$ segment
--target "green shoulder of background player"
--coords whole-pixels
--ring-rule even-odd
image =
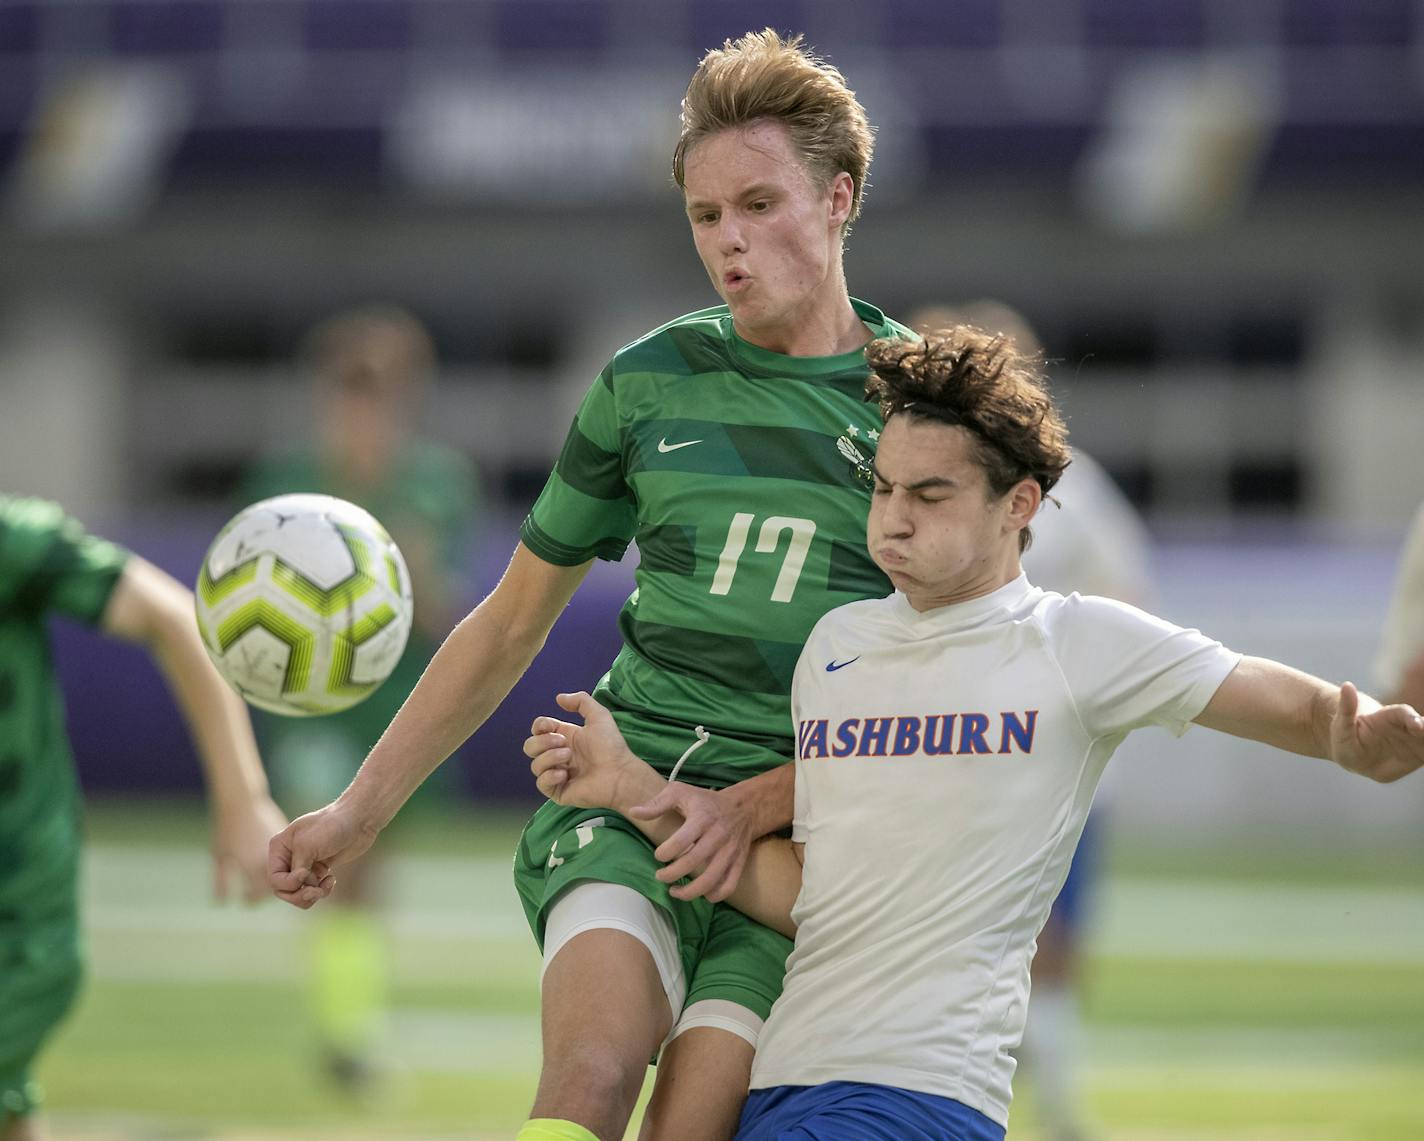
[[[692,725],[704,725],[714,736],[682,772],[698,783],[726,784],[790,756],[787,710],[792,668],[811,625],[832,606],[889,592],[889,585],[864,550],[864,521],[880,416],[864,397],[866,368],[861,350],[825,357],[792,357],[759,348],[737,336],[725,305],[681,317],[620,350],[585,396],[552,475],[520,532],[527,547],[551,562],[570,565],[595,557],[619,559],[631,540],[638,545],[637,587],[618,620],[626,644],[597,693],[628,732],[657,734],[666,726],[680,753]],[[912,335],[872,306],[855,300],[856,315],[878,335]],[[677,758],[653,752],[669,767]]]
[[[123,549],[88,534],[56,504],[42,500],[0,496],[0,738],[6,745],[0,753],[0,911],[18,923],[45,914],[72,914],[79,845],[78,788],[65,729],[63,705],[49,646],[45,619],[53,612],[96,626],[130,554]]]

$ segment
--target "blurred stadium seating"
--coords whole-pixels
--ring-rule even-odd
[[[1351,474],[1359,431],[1342,432],[1328,393],[1311,381],[1335,350],[1352,363],[1366,344],[1387,374],[1401,344],[1414,371],[1424,304],[1414,260],[1399,256],[1423,240],[1417,194],[1424,188],[1424,18],[1412,0],[887,0],[879,3],[711,3],[651,6],[621,0],[11,0],[0,8],[0,178],[8,192],[0,298],[14,323],[36,328],[35,305],[60,306],[59,324],[95,334],[99,357],[88,386],[123,390],[119,441],[81,464],[77,505],[213,501],[261,440],[298,418],[282,384],[295,334],[313,317],[352,296],[399,295],[434,320],[452,365],[442,419],[517,499],[527,496],[557,442],[557,431],[505,412],[587,376],[598,354],[677,306],[703,301],[665,176],[681,83],[706,46],[763,22],[805,32],[843,66],[883,127],[871,207],[851,254],[854,288],[890,306],[992,290],[1026,307],[1066,365],[1080,435],[1150,511],[1200,519],[1237,511],[1396,522],[1408,505],[1370,461]],[[74,493],[76,480],[31,464],[40,487]],[[1367,397],[1389,376],[1356,376]],[[1143,431],[1125,436],[1111,422],[1129,416]]]
[[[479,462],[496,497],[496,523],[471,565],[470,597],[491,581],[558,448],[573,402],[613,348],[672,315],[705,305],[712,296],[692,255],[668,172],[678,99],[695,58],[722,39],[765,24],[800,31],[847,72],[881,129],[872,188],[847,254],[852,291],[898,313],[928,301],[995,294],[1025,311],[1043,334],[1076,440],[1099,457],[1144,510],[1190,602],[1175,616],[1270,650],[1272,629],[1194,591],[1200,580],[1229,595],[1244,564],[1287,579],[1261,591],[1286,629],[1299,607],[1295,587],[1339,563],[1333,544],[1349,544],[1370,591],[1383,589],[1401,528],[1424,484],[1417,430],[1424,396],[1424,10],[1416,0],[834,0],[681,0],[651,5],[625,0],[8,0],[0,6],[0,486],[60,497],[92,523],[150,550],[183,578],[230,507],[236,475],[262,447],[304,435],[307,411],[293,361],[302,330],[339,306],[380,297],[408,305],[432,325],[444,360],[431,428]],[[1281,643],[1324,671],[1363,675],[1384,598],[1355,591],[1331,628],[1351,631],[1344,645],[1310,623]],[[626,568],[587,593],[587,630],[607,629]],[[132,766],[86,763],[86,778],[163,783],[134,748]],[[69,669],[114,672],[97,649]],[[609,650],[579,630],[590,670]],[[101,731],[75,727],[84,760]]]

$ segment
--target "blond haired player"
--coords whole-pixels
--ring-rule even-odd
[[[635,826],[615,813],[544,806],[527,827],[516,855],[516,885],[545,959],[541,991],[544,1066],[523,1141],[622,1137],[653,1054],[662,1051],[643,1135],[677,1141],[723,1138],[735,1127],[761,1025],[779,991],[790,941],[719,903],[739,873],[751,838],[788,824],[791,817],[790,679],[805,636],[827,609],[890,589],[861,541],[879,416],[864,394],[866,341],[909,332],[846,291],[843,239],[861,207],[873,140],[864,110],[837,70],[768,29],[706,54],[688,86],[674,163],[694,244],[722,304],[676,319],[618,351],[589,390],[502,582],[451,635],[346,792],[327,807],[301,818],[273,842],[273,886],[279,896],[305,908],[326,894],[328,869],[362,854],[419,783],[495,709],[531,661],[595,558],[619,559],[633,539],[639,549],[638,588],[618,617],[625,645],[596,691],[641,753],[668,769],[686,753],[679,805],[689,822],[677,845],[702,872],[694,885],[672,888],[658,879],[655,849]]]

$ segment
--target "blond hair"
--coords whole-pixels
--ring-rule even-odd
[[[841,233],[847,233],[860,210],[873,151],[873,132],[864,110],[838,70],[803,47],[801,34],[785,40],[771,27],[724,43],[704,56],[690,82],[682,104],[682,131],[673,155],[673,174],[678,186],[685,189],[685,163],[688,152],[701,140],[719,131],[768,119],[783,123],[810,176],[821,188],[828,187],[839,172],[848,172],[853,182],[852,208]]]

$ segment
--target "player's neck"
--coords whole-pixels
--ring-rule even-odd
[[[778,323],[745,329],[734,317],[734,328],[743,340],[769,351],[795,357],[828,357],[855,351],[872,339],[873,333],[854,310],[842,278],[833,278],[823,295],[809,298],[807,303]]]
[[[1017,549],[1010,558],[1006,555],[989,566],[980,568],[963,579],[939,584],[930,589],[918,591],[905,591],[906,597],[912,607],[921,613],[971,601],[997,591],[1017,579],[1022,571]]]

